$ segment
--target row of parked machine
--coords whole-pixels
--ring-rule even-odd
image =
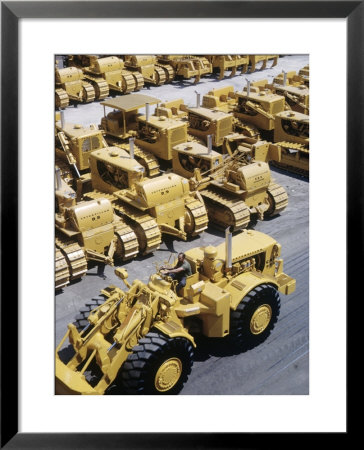
[[[104,394],[117,378],[127,393],[177,394],[191,371],[195,329],[208,337],[226,337],[235,345],[257,345],[269,335],[278,317],[280,301],[278,291],[288,295],[295,290],[295,280],[284,273],[279,244],[273,238],[251,229],[255,222],[282,213],[288,204],[288,193],[272,177],[269,164],[273,163],[308,176],[309,109],[308,74],[284,73],[269,84],[266,80],[248,84],[239,92],[230,87],[212,90],[201,98],[197,93],[195,105],[186,105],[182,99],[164,102],[157,98],[139,93],[128,94],[100,101],[105,112],[98,126],[83,127],[65,121],[65,110],[56,112],[55,134],[56,138],[56,224],[55,277],[56,289],[63,289],[73,280],[84,277],[90,261],[120,266],[124,261],[156,251],[167,234],[185,240],[204,232],[210,224],[226,231],[226,243],[217,247],[196,248],[185,252],[192,271],[182,292],[176,292],[176,283],[161,271],[151,276],[148,285],[137,280],[129,284],[126,269],[118,268],[115,272],[125,283],[127,291],[112,286],[102,291],[101,303],[89,316],[85,324],[71,324],[56,351],[56,393]],[[76,354],[68,361],[62,361],[58,353],[68,337]]]
[[[159,86],[163,84],[181,80],[192,80],[197,84],[203,76],[213,75],[219,71],[219,80],[225,76],[226,71],[230,71],[230,76],[236,75],[237,71],[241,73],[252,72],[265,69],[269,60],[274,67],[277,63],[279,55],[157,55],[66,55],[57,61],[55,77],[56,81],[55,92],[56,108],[64,108],[73,103],[87,103],[97,100],[101,100],[112,94],[120,95],[141,90],[145,85],[152,86]]]

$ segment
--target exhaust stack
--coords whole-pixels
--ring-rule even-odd
[[[247,79],[246,78],[247,84],[247,96],[251,95],[250,94],[250,81]]]
[[[148,103],[146,103],[146,122],[148,122],[150,117],[150,104]]]
[[[197,108],[200,107],[200,93],[199,93],[196,91],[195,90],[196,96],[196,106]]]
[[[225,270],[230,271],[232,267],[232,234],[229,226],[225,231],[225,245],[226,258]]]
[[[56,173],[55,171],[56,179],[56,190],[60,190],[62,186],[61,179],[61,171],[59,167],[56,167]]]
[[[129,137],[130,152],[129,150],[130,158],[133,159],[134,159],[134,139],[132,136],[130,139]]]
[[[207,137],[208,153],[209,154],[211,154],[212,148],[212,136],[214,135],[208,135]]]
[[[284,70],[283,72],[283,86],[286,86],[287,78],[287,74]]]
[[[64,111],[62,110],[60,110],[61,124],[61,128],[64,129],[65,122],[64,115]]]

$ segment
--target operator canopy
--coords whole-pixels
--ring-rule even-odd
[[[105,101],[101,103],[102,105],[121,110],[127,112],[132,111],[145,106],[146,103],[153,104],[157,104],[161,102],[160,100],[154,97],[142,94],[129,94]]]

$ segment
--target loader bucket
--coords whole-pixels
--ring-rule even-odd
[[[56,378],[55,391],[56,395],[98,395],[99,393],[89,385],[85,378],[81,373],[73,371],[69,368],[58,358],[56,358]]]

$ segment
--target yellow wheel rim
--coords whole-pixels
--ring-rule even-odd
[[[257,335],[263,332],[267,327],[272,317],[272,310],[269,304],[264,304],[257,308],[257,309],[254,313],[251,319],[250,324],[250,329],[252,333],[253,334]]]
[[[158,370],[155,377],[155,386],[157,390],[161,392],[165,392],[171,389],[175,386],[179,379],[181,375],[182,371],[182,362],[177,358],[170,358],[163,363]]]

